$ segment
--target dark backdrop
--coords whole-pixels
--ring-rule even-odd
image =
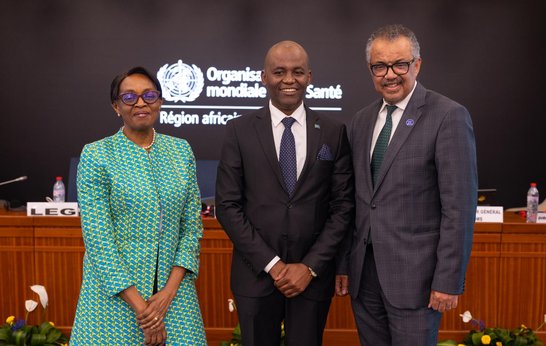
[[[546,186],[543,148],[546,119],[543,112],[545,99],[545,4],[544,0],[446,1],[257,1],[241,0],[219,1],[208,0],[188,1],[57,1],[3,1],[0,16],[0,73],[2,110],[1,115],[0,182],[28,174],[28,181],[0,187],[0,199],[28,201],[41,201],[50,194],[55,175],[68,176],[70,158],[78,156],[84,144],[114,133],[121,125],[111,108],[108,96],[110,82],[115,75],[135,65],[143,65],[155,72],[164,64],[182,59],[205,66],[219,66],[232,69],[261,68],[266,49],[279,40],[290,39],[300,42],[310,54],[315,83],[323,85],[338,83],[343,86],[342,112],[329,113],[347,122],[355,112],[378,97],[373,88],[364,60],[365,41],[373,29],[388,23],[401,23],[413,29],[420,41],[423,63],[419,79],[426,87],[442,93],[466,106],[473,118],[477,142],[480,188],[498,188],[499,204],[509,207],[524,205],[528,183],[535,180],[545,196]],[[218,159],[224,126],[161,127],[162,132],[185,138],[190,142],[198,159],[209,160]]]

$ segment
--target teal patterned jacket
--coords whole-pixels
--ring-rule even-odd
[[[144,336],[137,323],[134,311],[119,296],[120,292],[133,284],[146,300],[152,295],[156,265],[158,272],[158,290],[165,285],[173,266],[181,266],[188,270],[165,318],[168,345],[206,345],[206,340],[194,282],[198,274],[200,245],[203,229],[200,213],[201,207],[195,171],[195,161],[191,148],[185,140],[158,134],[149,153],[130,140],[120,131],[114,135],[85,146],[81,154],[77,177],[78,194],[85,250],[82,285],[70,341],[70,345],[143,345]]]

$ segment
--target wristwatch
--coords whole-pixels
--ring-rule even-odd
[[[316,272],[310,267],[308,267],[309,273],[310,271],[310,276],[314,278],[316,278],[318,276]]]

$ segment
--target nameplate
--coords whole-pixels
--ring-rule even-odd
[[[546,212],[538,212],[537,215],[537,223],[546,223]],[[546,314],[545,316],[545,322],[546,320]]]
[[[78,216],[79,212],[78,203],[74,202],[28,202],[27,205],[27,216],[48,216],[65,217],[69,217]]]
[[[503,222],[503,207],[487,206],[478,206],[476,212],[476,222],[501,223]]]

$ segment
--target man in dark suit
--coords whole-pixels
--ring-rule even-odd
[[[465,274],[471,250],[477,198],[477,173],[474,135],[470,115],[464,107],[442,95],[426,89],[416,81],[421,65],[418,41],[412,31],[400,25],[389,25],[374,32],[368,41],[366,52],[373,83],[382,98],[357,113],[350,124],[348,132],[355,171],[356,209],[356,225],[348,257],[348,281],[354,315],[362,345],[435,345],[442,312],[455,308],[464,288]],[[336,281],[336,292],[342,295],[347,293],[347,276],[337,276]]]
[[[231,275],[231,288],[235,297],[244,346],[279,345],[282,320],[285,327],[287,345],[321,345],[323,332],[332,296],[334,292],[335,270],[334,258],[352,220],[354,197],[352,168],[345,126],[304,107],[303,98],[312,77],[307,54],[299,44],[291,41],[282,41],[271,47],[266,56],[262,78],[270,97],[269,105],[255,112],[230,121],[227,126],[217,177],[216,193],[217,217],[234,245]]]

